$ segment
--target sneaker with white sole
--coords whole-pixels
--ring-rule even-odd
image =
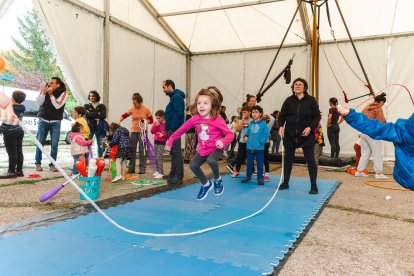
[[[382,174],[377,174],[375,175],[375,179],[386,179],[390,178],[388,177],[381,173]]]
[[[268,182],[269,180],[270,182],[270,177],[269,173],[265,173],[264,177],[264,181]]]
[[[155,176],[159,174],[158,170],[157,172],[156,170],[153,174],[153,176]]]
[[[355,173],[355,177],[368,177],[368,175],[362,172],[358,171]]]
[[[213,185],[212,181],[210,180],[207,181],[208,185],[205,186],[203,185],[202,184],[199,192],[197,196],[197,200],[202,200],[207,196],[209,191],[212,189]]]
[[[234,166],[233,166],[230,164],[229,163],[226,167],[232,174],[234,171]]]
[[[122,175],[119,175],[117,176],[110,182],[114,183],[120,180],[122,180],[123,176],[122,178]]]
[[[161,179],[165,176],[164,175],[159,173],[153,177],[155,178],[153,179]]]
[[[231,176],[233,178],[235,178],[239,176],[240,175],[239,172],[235,171],[234,171]]]
[[[221,177],[217,180],[214,180],[214,187],[215,195],[220,195],[224,192],[223,181]]]

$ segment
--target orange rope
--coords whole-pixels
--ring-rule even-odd
[[[390,190],[405,191],[411,191],[411,190],[403,188],[396,188],[379,185],[373,184],[371,182],[388,183],[397,183],[396,181],[392,180],[368,180],[363,183],[366,184],[366,185],[378,188]]]

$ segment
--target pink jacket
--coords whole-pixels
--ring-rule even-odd
[[[153,134],[154,138],[154,140],[162,142],[166,142],[168,137],[166,129],[166,124],[165,122],[161,123],[160,124],[158,127],[154,121],[154,124],[152,125],[151,132]],[[162,137],[160,137],[160,134],[162,134]]]
[[[202,118],[199,114],[196,114],[187,121],[176,131],[170,136],[165,146],[171,147],[174,141],[178,139],[191,128],[195,127],[198,135],[198,140],[197,151],[200,156],[206,156],[218,148],[216,146],[216,141],[220,140],[224,143],[224,147],[230,144],[234,138],[234,134],[228,127],[222,117],[217,116],[213,119],[206,119]]]
[[[69,138],[71,142],[71,155],[78,155],[83,154],[88,152],[88,145],[89,147],[92,143],[92,140],[86,141],[83,137],[81,133],[77,132],[72,132],[69,134]]]

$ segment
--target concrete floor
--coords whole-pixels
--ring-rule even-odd
[[[318,172],[318,178],[339,180],[343,183],[334,194],[313,225],[293,251],[289,253],[281,269],[275,271],[282,275],[361,275],[365,274],[378,275],[414,275],[414,193],[376,188],[363,184],[368,179],[356,178],[342,171],[326,171]],[[47,204],[41,204],[36,201],[45,192],[63,182],[63,178],[55,179],[59,174],[46,171],[41,173],[43,178],[36,183],[24,184],[16,182],[22,180],[1,180],[0,185],[0,235],[14,223],[28,223],[35,218],[42,219],[44,215],[51,214],[77,206],[82,203],[76,190],[69,186],[65,188]],[[100,200],[125,196],[129,194],[143,193],[154,188],[147,187],[139,191],[130,189],[116,190],[111,188],[107,178],[102,185]],[[69,171],[71,163],[68,146],[60,145],[58,162]],[[26,174],[34,173],[34,147],[25,149]],[[303,166],[295,166],[291,175],[307,177],[307,168]],[[5,169],[7,161],[7,156],[3,147],[0,151],[0,167]],[[185,165],[185,183],[192,183],[196,181],[188,169],[188,165]],[[384,172],[390,176],[393,168],[393,163],[384,163]],[[271,164],[271,171],[277,174],[281,173],[280,164]],[[153,179],[149,171],[140,179]],[[226,163],[221,161],[221,172],[227,173],[225,167]],[[393,188],[399,185],[390,183]],[[170,165],[165,163],[167,171]],[[371,163],[368,170],[372,170]]]

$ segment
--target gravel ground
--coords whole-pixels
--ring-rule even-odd
[[[318,178],[340,180],[342,183],[299,244],[290,252],[280,268],[274,273],[284,275],[414,275],[414,194],[410,192],[396,191],[371,187],[364,184],[367,179],[356,178],[344,172],[326,170],[319,172]],[[25,223],[32,220],[42,220],[45,216],[71,208],[82,206],[85,201],[80,201],[78,192],[70,185],[62,190],[46,204],[38,204],[38,197],[65,181],[59,174],[45,171],[40,173],[43,177],[38,181],[24,184],[20,181],[28,179],[0,180],[0,233],[12,225]],[[137,190],[135,185],[122,184],[115,189],[110,187],[110,182],[105,173],[101,187],[99,202],[113,201],[118,198],[149,196],[154,192],[171,188],[166,184],[147,187]],[[25,174],[34,173],[34,147],[25,147]],[[59,145],[59,161],[69,173],[71,159],[67,145]],[[294,167],[292,175],[308,177],[307,168],[299,165]],[[3,147],[0,151],[0,168],[6,169],[7,156]],[[185,185],[196,182],[186,164]],[[392,163],[385,163],[384,172],[389,175],[392,173]],[[271,171],[280,175],[280,164],[271,164]],[[140,179],[152,179],[150,171],[145,175],[140,175]],[[225,161],[221,162],[221,171],[225,173]],[[389,187],[400,187],[391,183]],[[170,168],[165,162],[166,171]]]

